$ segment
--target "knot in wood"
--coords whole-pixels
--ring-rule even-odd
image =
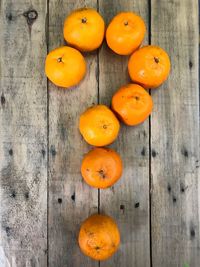
[[[38,16],[38,14],[36,10],[30,10],[28,11],[23,13],[24,17],[26,17],[28,25],[32,25],[37,18]]]

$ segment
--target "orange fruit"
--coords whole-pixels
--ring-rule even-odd
[[[151,97],[147,91],[142,87],[140,85],[134,84],[129,84],[120,88],[114,95],[112,99],[112,108],[117,114],[124,123],[131,126],[139,124],[143,122],[150,114],[152,110],[153,106],[153,102]]]
[[[118,153],[117,154],[114,150],[107,148],[94,148],[85,155],[82,162],[81,171],[83,177],[86,183],[94,187],[103,189],[111,186],[121,177],[122,173],[122,161]]]
[[[87,256],[95,260],[105,260],[112,256],[118,249],[120,244],[120,235],[117,224],[115,222],[112,218],[106,215],[95,214],[86,219],[82,224],[80,230],[78,240],[81,251]]]
[[[66,19],[65,18],[63,33],[64,33],[64,37],[68,44],[72,45],[73,46],[82,51],[91,51],[97,49],[101,44],[103,40],[104,36],[105,28],[105,24],[103,19],[97,11],[93,9],[89,8],[84,8],[73,11]]]
[[[142,18],[136,14],[132,12],[123,12],[118,14],[112,19],[112,20],[108,26],[106,33],[106,38],[108,46],[116,53],[120,55],[128,55],[130,54],[140,46],[144,38],[146,30],[146,27],[144,22]]]
[[[161,85],[167,78],[169,74],[170,70],[170,60],[168,54],[161,48],[157,46],[154,46],[150,45],[141,48],[132,54],[129,60],[128,64],[128,68],[129,74],[132,80],[137,83],[141,84],[143,87],[148,88],[155,88]]]
[[[120,126],[119,122],[115,115],[114,114],[107,106],[103,105],[97,105],[87,109],[80,117],[79,125],[79,129],[85,141],[91,145],[96,146],[104,146],[109,144],[113,142],[117,137],[119,132]]]
[[[79,51],[73,48],[66,46],[62,46],[64,47],[60,47],[53,50],[47,55],[45,65],[45,71],[46,75],[49,79],[51,81],[56,85],[62,87],[66,87],[66,88],[77,85],[83,78],[85,76],[86,70],[86,63],[84,58]]]

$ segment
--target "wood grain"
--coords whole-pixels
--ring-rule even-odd
[[[136,266],[140,267],[150,266],[149,229],[149,123],[148,119],[145,123],[137,127],[132,127],[122,126],[119,138],[112,146],[122,157],[124,164],[124,169],[123,176],[119,182],[110,189],[101,190],[100,195],[100,211],[112,216],[116,220],[121,232],[121,246],[119,251],[109,260],[105,262],[101,262],[99,266],[124,266],[129,267]],[[110,105],[113,93],[121,86],[129,82],[127,71],[127,63],[128,57],[116,55],[105,44],[101,49],[99,55],[99,102],[105,104]],[[121,11],[133,11],[141,15],[144,19],[148,29],[148,1],[129,1],[125,0],[109,1],[99,0],[99,9],[108,24],[112,17]],[[148,34],[146,34],[146,44],[148,39]]]
[[[46,54],[45,33],[46,2],[41,0],[23,1],[2,0],[0,11],[0,58],[1,56],[0,77],[1,82],[0,91],[0,164],[0,258],[0,266],[4,267],[11,266],[23,267],[26,266],[47,266],[47,215],[46,211],[47,203],[47,112],[47,95],[46,80],[43,69],[44,59]]]
[[[152,37],[152,44],[157,44],[164,48],[170,55],[172,66],[171,74],[167,82],[158,90],[152,91],[154,102],[154,111],[152,117],[151,131],[152,157],[152,241],[153,266],[157,267],[194,266],[199,266],[200,260],[200,234],[199,230],[200,216],[200,204],[199,197],[200,193],[199,180],[199,111],[198,78],[198,1],[181,0],[171,1],[164,1],[152,0],[151,10],[152,12],[152,21],[151,25]]]
[[[84,153],[88,152],[90,148],[81,137],[78,128],[79,116],[87,107],[97,103],[98,87],[96,75],[97,69],[97,52],[86,54],[87,68],[87,74],[83,82],[75,88],[68,90],[59,89],[49,82],[49,232],[49,267],[98,266],[98,262],[93,261],[82,254],[79,249],[77,240],[80,224],[92,213],[98,213],[98,191],[88,186],[82,179],[80,172],[81,161]],[[49,48],[50,50],[64,44],[63,37],[63,25],[65,17],[74,9],[86,6],[90,6],[96,8],[96,1],[79,1],[75,3],[69,0],[65,1],[54,0],[50,0],[49,5]]]

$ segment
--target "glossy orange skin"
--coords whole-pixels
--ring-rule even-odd
[[[56,85],[61,87],[68,88],[76,85],[84,78],[86,71],[86,63],[84,58],[81,53],[77,50],[73,48],[66,46],[62,46],[64,47],[60,47],[53,50],[47,55],[45,65],[45,71],[46,75],[49,79],[52,82]]]
[[[143,87],[148,88],[155,88],[161,85],[167,78],[170,72],[170,60],[168,54],[161,48],[157,46],[153,46],[149,45],[141,48],[132,54],[129,60],[128,64],[128,68],[129,74],[132,80],[137,83],[141,84]]]
[[[89,108],[80,116],[79,127],[79,129],[83,137],[88,144],[95,146],[105,146],[112,143],[117,137],[119,132],[120,126],[119,122],[115,115],[114,114],[107,106],[103,105],[97,105]]]
[[[81,169],[81,173],[86,183],[93,187],[103,189],[107,188],[111,186],[117,181],[119,180],[122,174],[122,168],[123,170],[122,161],[118,153],[117,153],[113,150],[109,148],[94,148],[85,155],[82,162]]]
[[[79,234],[78,240],[81,251],[87,256],[95,260],[105,260],[109,258],[118,250],[120,243],[120,234],[117,225],[114,220],[110,217],[105,215],[96,214],[91,216],[82,223]]]
[[[128,55],[132,53],[140,46],[144,38],[146,30],[146,27],[144,22],[142,18],[136,14],[131,12],[124,12],[117,14],[112,20],[108,26],[108,27],[106,31],[106,40],[109,47],[116,53],[120,55]]]
[[[140,85],[134,84],[127,84],[119,89],[113,96],[112,101],[112,108],[118,115],[121,120],[126,124],[132,126],[136,125],[141,123],[148,118],[152,111],[153,105],[153,101],[151,97],[147,91],[142,87]]]
[[[103,19],[97,11],[93,9],[89,8],[82,8],[84,9],[79,9],[74,11],[65,19],[63,32],[65,40],[68,41],[66,42],[72,46],[73,46],[82,51],[91,51],[97,49],[101,44],[103,40],[105,31],[105,24]]]

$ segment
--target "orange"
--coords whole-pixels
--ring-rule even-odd
[[[87,256],[93,259],[98,260],[105,260],[112,256],[118,249],[120,244],[120,235],[117,224],[115,222],[111,217],[105,215],[95,214],[86,219],[82,224],[80,230],[78,240],[81,251]]]
[[[73,46],[82,51],[91,51],[97,49],[101,44],[103,40],[104,36],[105,28],[105,24],[103,19],[97,11],[93,9],[89,8],[83,8],[74,11],[65,19],[64,26],[64,30],[63,30],[65,41],[66,39],[67,43]]]
[[[119,132],[120,126],[119,122],[115,115],[114,114],[107,106],[103,105],[97,105],[87,109],[80,117],[79,125],[79,129],[85,141],[91,145],[96,146],[104,146],[109,144],[113,142],[117,137]]]
[[[142,48],[141,48],[132,54],[129,60],[128,64],[128,68],[129,74],[132,80],[137,83],[141,84],[143,87],[148,88],[155,88],[161,85],[167,78],[169,74],[170,70],[170,60],[168,54],[161,48],[157,46],[153,46],[149,45]]]
[[[62,87],[66,87],[66,88],[77,85],[83,78],[85,76],[86,70],[86,63],[84,58],[79,51],[73,48],[66,46],[61,47],[57,48],[49,53],[46,58],[45,67],[45,71],[46,75],[49,79],[51,81],[56,85]]]
[[[145,24],[142,18],[136,14],[131,12],[122,12],[115,16],[110,23],[107,29],[106,34],[106,38],[108,46],[116,53],[120,55],[128,55],[130,54],[140,46],[144,38],[146,30]]]
[[[107,148],[94,148],[85,155],[83,161],[82,160],[81,172],[85,182],[94,187],[103,189],[111,186],[121,177],[122,173],[122,161],[118,153],[117,154],[114,150]]]
[[[124,123],[128,125],[136,125],[142,123],[150,114],[152,110],[153,106],[153,102],[151,97],[147,91],[142,87],[140,85],[134,84],[129,84],[120,88],[114,95],[112,99],[112,108],[117,114]]]

